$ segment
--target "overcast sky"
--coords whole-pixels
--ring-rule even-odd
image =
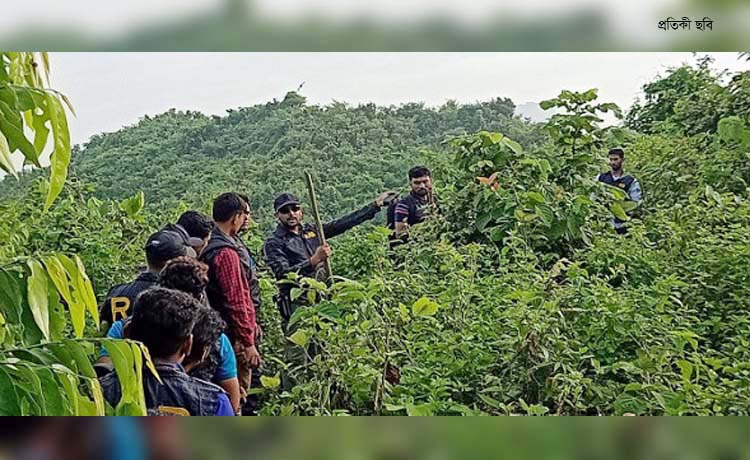
[[[669,67],[696,60],[690,53],[474,53],[308,53],[51,53],[52,86],[69,96],[78,115],[70,119],[73,143],[83,143],[93,134],[117,130],[135,123],[143,116],[159,114],[172,108],[196,110],[208,114],[223,115],[226,109],[264,103],[274,98],[283,98],[284,94],[305,82],[302,93],[312,104],[327,104],[334,100],[351,103],[373,102],[386,105],[408,102],[423,102],[435,107],[450,99],[465,102],[488,100],[494,97],[509,97],[518,104],[555,97],[561,89],[584,90],[593,87],[599,88],[601,100],[615,102],[624,108],[629,107],[644,84]],[[736,53],[716,54],[716,68],[745,69],[749,64],[738,60]]]

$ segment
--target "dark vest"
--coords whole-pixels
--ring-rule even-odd
[[[627,175],[621,177],[615,180],[611,172],[599,174],[598,180],[609,185],[617,187],[629,194],[631,186],[635,180],[633,176]]]
[[[206,381],[189,376],[179,364],[173,363],[161,363],[154,365],[163,383],[162,385],[149,370],[143,368],[145,400],[149,415],[179,415],[202,416],[214,416],[218,409],[218,399],[223,390],[219,387]],[[99,379],[106,400],[114,407],[119,403],[122,393],[119,381],[114,371]]]
[[[625,175],[615,180],[610,170],[610,172],[600,174],[598,178],[599,181],[609,185],[617,187],[624,191],[628,194],[628,199],[630,195],[630,189],[632,185],[635,180],[633,176]],[[620,218],[614,217],[614,221],[619,224],[624,223]]]
[[[254,257],[250,254],[249,250],[243,241],[238,236],[237,239],[240,259],[248,275],[248,282],[253,303],[257,316],[259,312],[261,304],[261,291],[258,276],[258,270],[257,263]]]
[[[247,251],[243,249],[238,241],[228,236],[216,228],[212,233],[212,235],[206,247],[202,252],[200,258],[209,268],[209,282],[206,289],[206,293],[211,307],[217,310],[223,319],[227,321],[230,309],[225,293],[221,289],[216,277],[214,261],[219,252],[225,248],[229,248],[236,252],[240,259],[244,277],[250,278],[250,264]]]
[[[143,272],[132,282],[113,287],[109,292],[105,300],[100,307],[100,321],[106,321],[109,325],[113,324],[117,320],[126,318],[131,314],[133,305],[138,294],[158,284],[158,275],[150,272]]]

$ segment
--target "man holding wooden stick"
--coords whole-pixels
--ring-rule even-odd
[[[278,195],[274,201],[274,209],[278,224],[277,229],[265,240],[263,248],[264,259],[273,272],[277,280],[285,280],[288,273],[295,272],[300,276],[322,280],[328,277],[325,266],[333,251],[324,239],[335,237],[360,224],[375,217],[379,210],[396,197],[396,193],[389,191],[381,194],[372,202],[362,208],[336,220],[321,225],[323,236],[314,224],[302,224],[304,213],[299,199],[291,193],[285,192]],[[301,305],[302,300],[292,301],[290,293],[292,287],[291,283],[279,283],[279,294],[275,299],[282,317],[283,326],[285,330],[292,313]]]

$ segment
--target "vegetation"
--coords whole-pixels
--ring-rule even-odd
[[[91,277],[94,292],[101,298],[111,284],[128,280],[142,262],[142,245],[147,233],[191,206],[206,210],[216,192],[233,189],[250,194],[257,226],[249,241],[256,251],[273,223],[269,207],[274,191],[303,191],[302,168],[315,170],[323,211],[330,218],[364,204],[383,188],[404,188],[407,167],[423,162],[432,167],[444,213],[413,229],[411,241],[388,253],[386,230],[376,225],[364,226],[333,240],[335,281],[329,286],[303,279],[293,295],[319,295],[322,301],[295,314],[296,333],[283,338],[271,299],[275,288],[268,273],[263,274],[264,363],[261,393],[262,414],[677,414],[747,414],[750,403],[750,265],[750,115],[745,108],[748,73],[715,76],[702,64],[673,69],[644,88],[647,98],[625,115],[625,127],[601,127],[601,113],[621,113],[615,105],[598,101],[596,89],[580,93],[566,91],[542,105],[560,112],[541,126],[512,117],[513,103],[506,99],[429,109],[413,103],[397,107],[331,105],[310,107],[296,92],[268,104],[229,111],[224,118],[172,111],[74,148],[70,181],[48,213],[38,209],[46,189],[40,171],[2,182],[0,234],[0,262],[33,281],[43,270],[20,255],[32,255],[44,263],[51,254],[77,254]],[[646,200],[634,211],[619,192],[593,180],[604,169],[607,147],[624,146],[627,170],[643,184]],[[56,340],[79,344],[70,325],[50,337],[28,341],[54,352]],[[21,394],[32,385],[7,365],[0,369],[11,377],[1,389]],[[300,364],[289,364],[284,355],[285,344],[319,351]],[[8,327],[2,354],[8,357],[27,329]],[[630,233],[618,237],[609,226],[612,214],[628,219]],[[23,304],[28,321],[6,314],[8,301],[0,297],[7,324],[33,324],[33,312]],[[50,305],[62,294],[48,285]],[[95,336],[92,317],[82,336]]]
[[[3,218],[0,252],[0,397],[0,415],[103,415],[109,413],[145,415],[145,404],[140,376],[143,362],[150,364],[146,350],[141,344],[124,341],[85,339],[98,324],[97,304],[91,281],[73,244],[57,241],[62,235],[56,225],[61,211],[48,212],[63,189],[71,154],[68,128],[63,102],[71,106],[63,95],[43,86],[49,72],[47,54],[0,52],[0,168],[13,175],[17,175],[12,156],[18,150],[26,161],[39,166],[39,160],[52,134],[49,181],[36,182],[37,187],[22,206],[0,206]],[[93,358],[98,350],[95,343],[101,343],[114,355],[117,370],[130,385],[120,404],[114,409],[106,404],[92,365]],[[85,213],[91,227],[96,203],[90,203],[89,213]],[[33,140],[27,139],[26,130],[34,133]]]

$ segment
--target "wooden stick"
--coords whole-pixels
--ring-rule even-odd
[[[305,177],[308,189],[313,215],[315,222],[319,239],[320,240],[321,246],[326,244],[326,240],[320,215],[317,199],[311,174],[307,171],[305,171]],[[324,264],[327,277],[330,279],[333,276],[330,258],[326,258]]]

